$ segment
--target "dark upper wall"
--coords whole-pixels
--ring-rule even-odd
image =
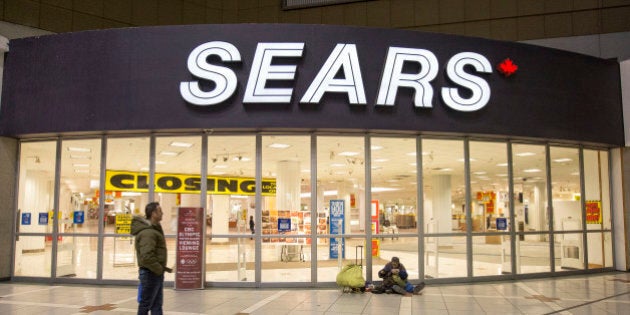
[[[599,34],[630,31],[630,0],[399,0],[380,0],[285,11],[281,10],[281,0],[70,0],[0,0],[0,20],[41,29],[57,33],[86,30],[139,26],[162,25],[244,23],[281,23],[350,25],[427,31],[513,41]]]
[[[306,130],[398,130],[403,131],[493,135],[503,137],[527,137],[623,146],[623,128],[621,106],[619,67],[617,62],[537,46],[467,37],[385,29],[313,25],[259,24],[233,24],[133,28],[71,33],[13,40],[9,43],[11,50],[6,54],[0,123],[0,134],[8,136],[26,136],[78,132],[97,133],[115,131],[226,128],[264,129],[295,128]],[[180,82],[196,81],[185,64],[194,48],[209,41],[228,41],[240,51],[241,61],[231,64],[213,61],[233,70],[237,78],[236,91],[230,98],[212,106],[196,106],[187,103],[180,93]],[[400,89],[394,106],[375,106],[389,46],[428,50],[435,54],[436,65],[427,67],[436,70],[436,77],[430,81],[434,92],[430,107],[419,108],[413,105],[414,91],[404,88]],[[304,42],[303,56],[279,60],[279,64],[296,65],[296,78],[287,82],[266,82],[272,87],[293,88],[292,99],[287,103],[242,103],[258,42]],[[360,72],[366,93],[366,105],[350,105],[347,94],[328,92],[317,105],[300,101],[336,45],[341,44],[356,44],[358,66],[349,67]],[[446,71],[447,61],[460,52],[471,52],[483,55],[493,70],[475,74],[488,83],[491,93],[487,106],[469,113],[452,110],[439,95],[442,88],[456,86]],[[519,68],[513,76],[505,77],[495,68],[507,58],[514,60]],[[402,72],[418,73],[415,62]],[[202,84],[202,89],[213,90],[212,85]],[[465,99],[466,88],[458,88]]]

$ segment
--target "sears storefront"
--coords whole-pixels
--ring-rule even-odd
[[[160,27],[83,32],[12,40],[6,56],[0,122],[0,135],[19,140],[14,215],[12,278],[64,282],[103,283],[136,282],[137,266],[128,224],[132,215],[143,214],[146,203],[159,200],[164,211],[163,227],[168,238],[169,264],[186,271],[195,267],[204,286],[323,286],[333,284],[339,267],[362,255],[366,280],[377,280],[376,272],[393,256],[401,257],[414,282],[472,281],[604,271],[614,269],[613,214],[624,211],[613,205],[612,165],[619,161],[610,150],[624,145],[618,62],[522,44],[417,32],[313,25],[248,25]],[[183,241],[182,209],[199,209],[201,241]],[[185,250],[198,250],[197,256],[177,257]],[[249,217],[255,221],[254,234],[249,230]],[[175,281],[178,274],[169,274],[166,281]]]

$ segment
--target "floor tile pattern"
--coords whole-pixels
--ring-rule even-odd
[[[211,288],[204,290],[182,291],[165,288],[164,309],[166,314],[181,315],[210,314],[274,315],[291,314],[405,314],[442,314],[446,315],[471,314],[628,314],[630,309],[630,272],[613,272],[600,274],[495,282],[483,282],[468,284],[428,284],[420,296],[405,297],[398,295],[363,293],[344,293],[339,289],[230,289]],[[99,314],[104,315],[133,314],[137,311],[136,288],[131,286],[65,285],[52,285],[17,282],[0,282],[0,314]]]

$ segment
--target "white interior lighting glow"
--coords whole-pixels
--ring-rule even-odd
[[[168,164],[164,161],[156,161],[155,163],[158,165],[163,165]]]
[[[477,172],[473,172],[473,174],[478,175],[483,175],[487,173],[484,171],[475,171]]]
[[[90,189],[98,189],[100,184],[100,181],[97,179],[92,179],[91,181],[90,179],[90,183],[89,185]]]
[[[343,167],[347,165],[340,163],[339,163],[333,163],[329,165],[332,167]]]
[[[227,173],[225,172],[219,171],[215,171],[210,174],[212,175],[224,175]]]
[[[382,163],[380,162],[385,162],[389,161],[389,159],[383,158],[377,158],[379,159],[374,159],[373,162]]]
[[[73,147],[67,147],[68,151],[77,152],[91,152],[91,149],[87,148]]]
[[[533,156],[537,154],[536,153],[530,152],[524,152],[520,153],[516,153],[515,155],[521,157]]]
[[[87,173],[90,171],[86,169],[75,169],[74,172],[77,173]]]
[[[141,193],[139,192],[131,192],[123,191],[121,195],[124,197],[132,197],[141,196]]]
[[[529,169],[523,170],[523,172],[528,173],[532,173],[541,172],[541,170],[540,169],[532,168],[534,169]]]
[[[417,155],[416,152],[409,152],[405,154],[408,156],[416,156]]]
[[[372,144],[371,149],[372,151],[381,150],[383,149],[383,146],[373,145]]]
[[[76,167],[89,167],[90,165],[91,164],[79,163],[74,163],[73,166]]]
[[[570,158],[557,158],[559,159],[555,159],[552,161],[559,163],[567,162],[571,162],[573,160]]]
[[[91,159],[91,157],[90,156],[80,155],[72,155],[71,153],[70,158],[73,159]]]
[[[162,151],[161,150],[160,155],[167,156],[178,156],[181,152],[166,151]]]
[[[496,166],[503,167],[509,166],[508,165],[508,163],[498,163],[500,164],[496,164]]]
[[[270,148],[281,149],[285,149],[291,147],[291,145],[287,144],[277,143],[273,143],[267,146]]]
[[[360,154],[357,152],[356,152],[345,151],[338,154],[340,156],[355,156]]]
[[[384,192],[397,191],[401,189],[397,188],[381,187],[372,187],[371,190],[371,192],[375,193],[380,192]]]
[[[180,147],[189,148],[193,146],[193,144],[191,143],[176,141],[174,141],[170,143],[170,146],[176,147]]]

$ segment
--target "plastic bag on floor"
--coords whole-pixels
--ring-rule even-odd
[[[336,278],[336,282],[338,286],[342,287],[357,288],[361,288],[365,287],[365,280],[362,274],[362,266],[354,264],[351,264],[344,266],[337,276]]]

